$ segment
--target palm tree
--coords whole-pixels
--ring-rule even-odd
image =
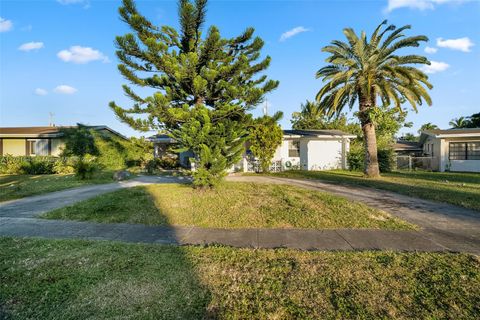
[[[301,103],[301,112],[292,112],[292,129],[318,129],[321,123],[321,119],[322,119],[324,115],[321,109],[319,108],[318,103],[307,100],[305,104]]]
[[[372,113],[378,110],[376,103],[378,98],[386,107],[392,103],[401,111],[401,105],[404,101],[408,101],[416,112],[418,106],[424,101],[431,106],[431,99],[426,89],[431,89],[432,85],[428,81],[428,76],[413,65],[418,64],[430,64],[427,58],[417,55],[400,55],[396,53],[399,49],[411,47],[418,47],[421,41],[428,41],[427,37],[422,35],[409,37],[405,37],[403,31],[412,28],[408,25],[397,29],[394,25],[389,25],[384,29],[388,21],[385,20],[376,28],[369,40],[363,31],[358,37],[352,28],[346,28],[343,32],[349,42],[335,40],[321,50],[330,54],[326,61],[328,65],[317,71],[316,76],[326,82],[317,94],[316,98],[324,112],[331,115],[340,113],[347,104],[351,110],[358,98],[359,110],[357,114],[361,124],[365,142],[365,173],[367,177],[379,177],[379,171],[375,130],[375,125]]]
[[[420,134],[422,131],[435,130],[439,129],[440,128],[436,125],[429,122],[424,124],[423,124],[418,131]]]
[[[453,120],[449,122],[449,125],[453,128],[464,128],[467,126],[468,120],[464,117],[462,115],[462,117],[451,119]]]

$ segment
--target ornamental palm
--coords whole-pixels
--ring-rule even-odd
[[[453,128],[464,128],[467,126],[468,122],[468,121],[465,117],[461,116],[463,117],[455,118],[449,122],[449,125]]]
[[[408,25],[397,29],[394,25],[387,25],[386,19],[375,30],[369,40],[363,31],[358,37],[352,28],[347,28],[343,30],[348,42],[335,40],[321,50],[330,54],[326,60],[329,64],[317,71],[316,76],[326,82],[317,94],[316,98],[324,112],[330,115],[339,114],[347,104],[351,110],[358,99],[359,105],[359,110],[357,114],[361,123],[365,142],[365,174],[369,177],[379,176],[375,128],[372,112],[377,111],[376,103],[378,98],[385,107],[393,103],[401,112],[401,105],[404,101],[408,101],[416,112],[418,106],[424,101],[431,106],[431,99],[426,89],[432,88],[425,73],[413,66],[417,64],[431,64],[426,57],[415,55],[397,55],[397,50],[410,47],[418,47],[421,41],[428,41],[427,37],[422,35],[407,37],[402,33],[411,27]]]

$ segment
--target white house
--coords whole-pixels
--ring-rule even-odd
[[[466,128],[462,129],[436,130],[422,131],[419,142],[423,149],[423,154],[432,158],[432,170],[441,171],[453,171],[476,172],[480,172],[480,128]]]
[[[275,168],[279,170],[296,168],[306,170],[347,169],[347,154],[349,150],[350,140],[357,136],[337,130],[284,130],[284,134],[282,143],[278,148],[272,160]],[[166,135],[157,135],[149,139],[154,142],[155,148],[155,156],[160,157],[165,151],[168,145],[175,142]],[[248,171],[253,169],[252,157],[247,144],[243,159],[231,170],[240,171]],[[180,163],[184,166],[188,166],[188,158],[193,155],[190,153],[183,153],[179,155]]]

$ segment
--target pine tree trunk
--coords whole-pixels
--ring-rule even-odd
[[[360,120],[364,136],[365,158],[364,174],[370,178],[375,178],[380,176],[378,160],[377,146],[375,128],[374,124],[368,115],[368,111],[372,106],[371,99],[367,99],[360,97]]]

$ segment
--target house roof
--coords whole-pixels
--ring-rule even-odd
[[[464,128],[460,129],[449,129],[441,130],[443,129],[430,130],[426,130],[421,132],[420,139],[420,144],[423,144],[427,137],[442,138],[458,138],[465,137],[463,138],[472,137],[480,137],[480,128]]]
[[[0,137],[5,138],[44,138],[50,138],[59,137],[63,135],[60,129],[67,128],[74,128],[78,126],[39,126],[37,127],[0,127]],[[128,138],[116,131],[104,125],[97,125],[93,126],[86,126],[89,128],[96,130],[106,130],[126,140],[129,139]]]
[[[285,136],[286,135],[294,136],[315,137],[337,137],[352,138],[356,138],[357,136],[352,134],[346,133],[342,131],[338,130],[283,130]]]
[[[168,135],[166,134],[158,134],[148,138],[149,141],[156,143],[173,143],[176,141]]]
[[[422,150],[422,147],[419,142],[412,141],[398,140],[395,144],[393,148],[396,151],[418,151]]]

